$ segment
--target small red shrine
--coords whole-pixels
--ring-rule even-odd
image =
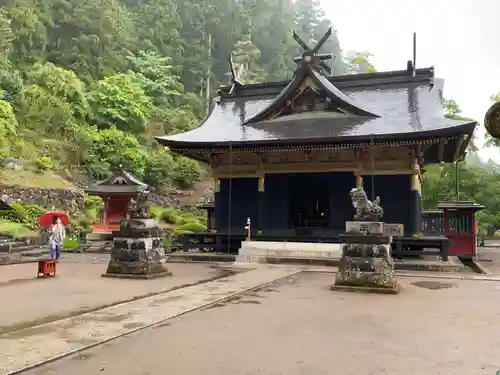
[[[91,185],[84,191],[88,194],[94,196],[99,196],[103,199],[104,205],[100,217],[100,223],[93,226],[93,233],[105,234],[109,234],[113,231],[119,230],[120,221],[127,218],[127,212],[129,203],[131,198],[137,198],[138,194],[148,189],[150,186],[142,182],[133,175],[125,170],[120,166],[109,178],[100,182]]]
[[[438,207],[443,213],[443,234],[451,241],[451,245],[448,251],[449,255],[458,256],[462,258],[470,258],[475,259],[477,255],[476,213],[486,207],[474,202],[463,202],[444,202],[439,204]]]

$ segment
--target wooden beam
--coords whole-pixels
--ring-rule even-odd
[[[455,152],[453,157],[453,161],[457,161],[457,160],[459,157],[460,151],[464,142],[467,140],[468,136],[469,135],[464,134],[457,140],[457,144]]]
[[[408,168],[404,169],[382,170],[358,170],[354,168],[337,168],[339,169],[324,171],[326,170],[315,170],[299,171],[295,170],[291,171],[290,170],[274,172],[266,172],[266,174],[274,174],[297,173],[319,173],[328,172],[332,173],[339,172],[347,172],[352,173],[356,176],[360,176],[377,175],[412,175],[412,170]],[[233,171],[230,173],[226,171],[219,171],[218,176],[220,179],[225,178],[259,178],[262,176],[259,172],[241,171]]]
[[[439,162],[443,162],[444,160],[444,154],[445,146],[447,142],[447,140],[441,139],[438,145],[438,156],[437,158]]]

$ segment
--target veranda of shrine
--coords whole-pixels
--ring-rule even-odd
[[[297,68],[291,81],[244,85],[230,62],[233,78],[231,86],[221,88],[209,116],[196,130],[172,136],[157,137],[158,142],[168,147],[174,152],[209,164],[214,178],[215,203],[212,232],[190,237],[193,247],[212,247],[218,250],[237,250],[244,239],[250,236],[255,241],[321,242],[338,243],[337,235],[345,230],[345,222],[352,219],[353,211],[348,192],[354,187],[363,187],[370,198],[380,197],[385,212],[383,220],[393,225],[395,251],[403,255],[426,248],[435,248],[444,259],[449,255],[475,256],[475,226],[474,213],[482,207],[471,202],[449,202],[443,206],[445,217],[422,214],[421,197],[426,164],[451,163],[463,158],[476,124],[472,121],[451,120],[444,117],[443,80],[435,78],[433,68],[416,69],[413,61],[408,61],[405,70],[331,77],[325,61],[333,56],[318,53],[329,33],[315,46],[309,47],[294,33],[295,40],[304,48],[303,56],[296,58]],[[250,230],[245,228],[250,221]]]

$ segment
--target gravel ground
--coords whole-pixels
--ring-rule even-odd
[[[13,329],[42,323],[111,304],[189,284],[219,275],[218,271],[201,264],[171,264],[167,265],[173,276],[154,280],[134,280],[102,278],[101,274],[106,270],[109,255],[65,254],[57,269],[57,277],[50,279],[36,279],[36,263],[0,266],[0,301],[3,301],[0,310],[0,333]]]
[[[138,332],[25,373],[27,375],[84,375],[101,373],[111,375],[154,375],[158,374],[193,375],[203,374],[208,375],[306,375],[394,375],[398,374],[431,375],[444,374],[493,375],[500,364],[500,310],[499,305],[500,283],[496,282],[399,278],[404,290],[397,296],[360,294],[330,291],[329,286],[333,281],[333,275],[317,273],[304,273],[233,300],[225,304],[219,304],[171,320],[156,327]]]

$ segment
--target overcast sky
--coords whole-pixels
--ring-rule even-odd
[[[337,29],[342,49],[346,52],[350,50],[373,52],[373,62],[378,71],[406,69],[406,60],[412,59],[412,32],[417,32],[417,68],[435,66],[437,77],[445,79],[444,95],[446,99],[455,99],[462,109],[464,116],[470,117],[481,123],[490,104],[489,96],[500,91],[500,0],[356,0],[352,2],[344,0],[321,0],[324,8]],[[500,152],[490,149],[486,149],[480,153],[483,159],[492,158],[500,162]]]

